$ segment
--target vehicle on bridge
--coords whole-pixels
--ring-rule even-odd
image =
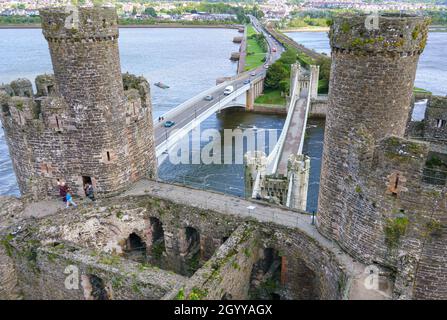
[[[176,124],[174,123],[176,122],[172,121],[168,120],[168,122],[167,120],[164,124],[164,127],[171,127]]]
[[[256,76],[256,72],[253,72],[249,75],[253,76]]]
[[[212,101],[214,99],[212,95],[208,95],[204,97],[204,100],[207,101]]]
[[[243,82],[245,84],[249,84],[250,82],[250,80],[248,79]]]
[[[232,86],[227,86],[224,91],[224,95],[228,95],[232,93],[234,91],[234,87]]]

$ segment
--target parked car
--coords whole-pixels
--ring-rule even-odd
[[[164,127],[171,127],[176,124],[174,123],[176,122],[172,121],[168,120],[168,122],[167,120],[164,124]]]
[[[250,82],[250,80],[248,79],[243,82],[245,84],[249,84]]]
[[[267,69],[269,68],[269,65],[264,65],[264,68]]]
[[[256,72],[253,72],[249,75],[253,76],[256,76]]]
[[[234,91],[234,87],[232,86],[227,86],[224,91],[224,95],[228,95],[232,93]]]
[[[204,97],[204,100],[207,101],[212,101],[214,99],[212,95],[208,95]]]

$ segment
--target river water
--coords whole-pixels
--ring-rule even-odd
[[[120,34],[120,50],[122,70],[145,76],[152,83],[159,81],[168,84],[171,88],[164,90],[151,85],[154,119],[184,101],[214,85],[217,78],[236,74],[237,65],[229,60],[231,52],[238,50],[238,46],[232,43],[232,38],[238,34],[236,30],[221,29],[121,29]],[[19,77],[34,79],[37,74],[53,72],[46,42],[43,38],[40,30],[26,29],[0,29],[0,83],[6,83]],[[244,171],[242,164],[214,164],[210,165],[200,164],[192,165],[178,164],[174,165],[165,160],[159,169],[159,177],[165,180],[179,182],[224,192],[239,196],[244,196]],[[258,114],[241,112],[230,108],[210,117],[201,124],[201,130],[216,129],[222,133],[224,129],[251,128],[260,132],[276,129],[278,137],[284,122],[284,116]],[[311,158],[311,171],[307,211],[317,210],[318,192],[324,129],[324,120],[309,120],[304,150]],[[0,132],[0,195],[19,195],[15,178],[2,129]],[[303,43],[320,51],[328,47],[325,33],[291,33],[290,37],[299,37]],[[440,63],[442,57],[430,55],[427,66],[433,58]],[[419,85],[436,93],[430,85]],[[430,83],[432,79],[428,75],[421,78]],[[209,140],[202,140],[199,145],[204,146]],[[425,54],[430,51],[431,37]],[[439,85],[447,83],[445,77],[443,82],[439,79]],[[311,42],[320,46],[316,48]]]

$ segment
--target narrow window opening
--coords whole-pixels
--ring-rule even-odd
[[[10,109],[8,105],[7,104],[3,104],[2,107],[2,111],[5,116],[11,116]]]
[[[57,116],[55,116],[56,123],[57,127],[57,129],[61,129],[60,128],[59,120]]]
[[[107,161],[111,162],[109,161],[111,161],[110,153],[111,152],[107,151]]]

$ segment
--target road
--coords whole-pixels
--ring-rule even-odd
[[[268,43],[269,49],[268,58],[267,56],[266,64],[270,65],[271,64],[280,58],[282,53],[286,50],[285,49],[280,42],[279,42],[269,34],[261,24],[256,17],[249,15],[251,22],[256,30],[264,35]],[[273,52],[272,48],[276,48],[276,52]]]
[[[196,103],[187,108],[181,112],[172,117],[165,117],[163,121],[156,120],[154,127],[155,146],[159,145],[169,138],[169,136],[172,130],[179,129],[185,126],[195,119],[198,116],[212,107],[217,103],[219,103],[222,98],[225,97],[223,93],[226,87],[216,87],[216,90],[209,94],[214,97],[212,101],[208,101],[204,100],[205,96]],[[242,74],[236,79],[228,82],[228,85],[232,85],[235,91],[244,85],[244,81],[248,80],[252,81],[265,75],[265,71],[263,68],[259,68],[254,71]],[[167,120],[175,122],[174,126],[168,128],[163,126]],[[255,73],[255,77],[251,75]]]
[[[209,94],[213,96],[213,101],[208,101],[204,100],[205,96],[199,101],[172,117],[166,117],[161,121],[156,120],[154,127],[154,131],[155,145],[156,147],[168,139],[172,130],[181,128],[185,126],[195,119],[198,116],[212,107],[224,97],[223,91],[224,93],[225,88],[216,87],[215,91]],[[250,16],[253,25],[257,31],[263,33],[268,43],[269,49],[267,56],[266,63],[262,66],[254,70],[240,74],[236,79],[228,82],[228,85],[232,85],[235,91],[244,85],[244,81],[249,79],[252,81],[262,76],[265,76],[265,65],[269,65],[278,59],[279,59],[284,49],[281,44],[271,37],[268,34],[255,17]],[[163,126],[166,121],[171,121],[176,122],[174,126],[168,128]],[[271,51],[274,46],[278,50],[275,52]],[[255,73],[255,77],[251,75]]]

